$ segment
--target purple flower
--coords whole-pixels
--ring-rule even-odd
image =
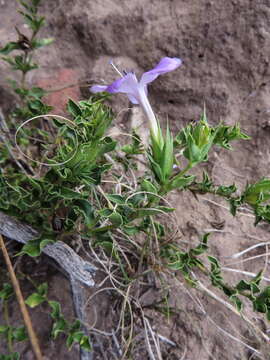
[[[100,92],[119,93],[123,93],[127,95],[130,101],[134,104],[139,104],[142,108],[145,114],[148,118],[150,122],[151,133],[157,141],[159,137],[159,126],[153,111],[147,97],[147,85],[156,79],[160,75],[174,70],[182,64],[181,58],[174,58],[164,57],[153,69],[148,71],[144,73],[138,82],[136,75],[132,72],[127,73],[124,75],[119,72],[122,77],[118,79],[108,86],[104,85],[95,85],[90,88],[91,92],[95,93]]]

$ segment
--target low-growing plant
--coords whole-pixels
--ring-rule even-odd
[[[209,193],[227,200],[233,217],[244,205],[255,215],[255,225],[262,221],[270,223],[270,179],[264,178],[253,184],[247,184],[244,190],[240,192],[235,185],[215,184],[208,174],[194,175],[191,170],[208,161],[209,154],[216,147],[232,150],[232,142],[250,139],[241,129],[238,123],[232,126],[221,123],[211,126],[204,110],[200,119],[182,128],[177,134],[173,134],[168,123],[165,131],[154,114],[147,96],[147,85],[161,75],[176,69],[182,64],[181,59],[165,57],[151,70],[144,73],[139,82],[133,72],[119,72],[121,77],[110,85],[95,85],[90,89],[94,94],[87,100],[75,102],[71,98],[67,104],[67,118],[49,113],[52,109],[42,100],[47,91],[39,87],[28,87],[27,74],[39,67],[33,60],[34,52],[39,48],[50,44],[53,40],[37,38],[40,29],[46,22],[38,12],[39,0],[20,2],[23,9],[21,13],[32,32],[28,37],[17,29],[19,40],[7,43],[0,51],[4,61],[10,64],[11,69],[21,73],[21,80],[10,82],[18,98],[17,107],[0,120],[0,194],[0,210],[21,220],[39,230],[40,236],[24,245],[18,255],[39,256],[45,246],[60,240],[69,242],[72,237],[80,238],[85,244],[89,243],[88,255],[95,261],[104,264],[107,260],[111,264],[106,268],[114,288],[123,295],[125,305],[121,317],[123,324],[131,322],[133,308],[139,305],[130,294],[137,289],[138,279],[144,278],[150,272],[159,279],[161,272],[165,276],[183,278],[189,286],[197,287],[200,273],[207,277],[214,288],[225,295],[239,313],[243,312],[244,298],[251,303],[255,312],[263,313],[270,321],[270,287],[261,285],[263,278],[262,270],[250,281],[242,280],[235,284],[228,284],[223,278],[221,266],[218,259],[212,255],[208,246],[209,236],[214,242],[214,235],[205,234],[195,247],[187,249],[177,241],[177,226],[169,226],[175,221],[174,210],[166,200],[166,196],[173,191],[179,197],[184,190],[196,195]],[[129,136],[119,138],[108,135],[115,117],[112,110],[106,101],[113,93],[125,93],[132,103],[140,105],[149,121],[149,143],[143,143],[138,131],[133,130]],[[46,287],[43,283],[25,302],[32,308],[46,301],[52,309],[53,326],[52,333],[54,339],[61,331],[67,335],[67,345],[69,349],[75,341],[84,349],[91,350],[89,339],[80,329],[80,322],[76,320],[70,325],[61,312],[59,303],[47,299]],[[24,339],[22,328],[16,329],[8,325],[2,325],[0,331],[9,341]],[[0,294],[4,302],[8,300],[10,287],[6,284]],[[1,355],[3,359],[17,359],[19,355]],[[129,354],[131,342],[127,340],[125,354]],[[144,324],[148,324],[142,314]],[[143,161],[143,168],[138,166]]]

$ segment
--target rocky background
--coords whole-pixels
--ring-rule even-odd
[[[48,89],[59,89],[47,98],[55,107],[55,112],[63,113],[65,100],[70,97],[75,100],[89,97],[88,84],[110,82],[117,76],[108,63],[111,58],[119,68],[135,70],[139,74],[151,68],[164,56],[181,57],[184,65],[174,72],[161,77],[149,86],[150,100],[158,116],[164,123],[168,122],[175,132],[184,125],[199,118],[205,103],[209,122],[215,124],[221,121],[233,125],[236,121],[253,139],[236,143],[233,153],[220,149],[213,153],[206,168],[218,185],[235,183],[241,188],[248,182],[256,181],[263,176],[269,176],[270,122],[269,59],[270,39],[270,0],[263,0],[110,0],[44,0],[41,8],[48,22],[43,35],[55,37],[55,42],[51,46],[40,50],[37,56],[42,69],[35,71],[30,81]],[[183,315],[173,319],[173,325],[164,325],[164,318],[157,319],[157,325],[160,333],[177,343],[178,350],[168,348],[163,355],[165,359],[207,360],[258,359],[249,349],[225,334],[224,330],[253,347],[260,350],[261,345],[244,321],[228,312],[219,303],[191,290],[184,291],[179,284],[174,284],[178,290],[174,300]],[[196,200],[191,194],[173,194],[170,200],[177,209],[177,215],[183,238],[191,244],[198,240],[198,234],[210,229],[214,230],[210,243],[212,252],[228,263],[231,255],[259,242],[268,241],[269,226],[264,225],[254,228],[253,219],[249,214],[239,215],[234,219],[226,208],[226,204],[209,197],[202,196]],[[16,10],[18,6],[15,0],[0,0],[0,45],[17,39],[14,24],[27,33]],[[113,97],[112,105],[117,115],[115,127],[128,130],[130,126],[124,111],[131,105],[122,95]],[[8,110],[14,101],[6,82],[6,75],[15,76],[8,73],[6,64],[2,62],[0,66],[0,104],[3,110]],[[227,267],[255,272],[265,265],[265,257]],[[43,335],[43,345],[49,352],[49,359],[58,355],[58,350],[51,345],[48,334]],[[196,301],[191,300],[192,293],[202,301],[206,315]],[[265,325],[253,314],[253,321],[265,330]],[[257,255],[266,251],[263,246],[248,255]],[[77,359],[78,355],[63,355],[62,359]],[[240,278],[228,272],[230,282]],[[62,296],[68,302],[69,293],[67,289]],[[31,359],[29,354],[22,359]]]

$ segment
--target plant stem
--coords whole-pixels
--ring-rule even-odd
[[[172,180],[174,181],[179,178],[180,178],[189,170],[193,167],[193,165],[190,161],[187,166],[175,176],[174,177]],[[159,195],[163,196],[167,194],[171,189],[170,190],[170,185],[171,181],[167,184],[166,184],[160,188]]]
[[[22,73],[21,84],[21,88],[24,89],[25,89],[25,82],[26,76],[26,72],[23,71]],[[28,55],[25,51],[23,58],[24,65],[25,64],[27,63],[27,59]]]
[[[5,322],[9,328],[8,333],[7,340],[8,344],[8,350],[11,354],[13,352],[12,341],[12,340],[10,332],[10,326],[9,317],[8,306],[8,302],[5,300],[3,304],[4,311],[3,312]]]
[[[19,283],[16,276],[9,256],[6,248],[4,242],[2,235],[0,233],[0,246],[2,249],[3,254],[8,270],[14,290],[17,298],[22,316],[29,335],[30,341],[32,345],[33,351],[35,355],[37,360],[41,360],[43,359],[36,334],[34,331],[30,317],[23,298]]]
[[[182,177],[185,173],[193,167],[193,165],[190,161],[185,168],[176,175],[176,176],[172,179],[175,180]]]

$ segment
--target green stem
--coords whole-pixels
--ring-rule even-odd
[[[12,339],[12,330],[10,329],[9,314],[8,309],[8,305],[7,301],[4,301],[3,305],[4,311],[4,318],[5,322],[9,328],[8,330],[7,339],[8,350],[11,354],[13,352]]]
[[[108,225],[94,229],[91,229],[91,233],[93,234],[101,232],[104,232],[115,228],[115,226],[113,225]]]
[[[193,167],[193,165],[190,161],[187,166],[175,176],[173,178],[169,183],[164,185],[165,186],[161,186],[159,193],[162,196],[166,195],[170,190],[170,187],[172,180],[177,180],[179,178],[183,177],[183,175]]]
[[[180,178],[188,171],[193,167],[193,165],[190,161],[187,166],[179,173],[175,176],[173,180]]]
[[[26,71],[25,73],[23,70],[22,74],[21,83],[21,88],[24,89],[25,89]],[[24,64],[26,64],[28,60],[28,53],[26,52],[24,52],[23,61]]]

